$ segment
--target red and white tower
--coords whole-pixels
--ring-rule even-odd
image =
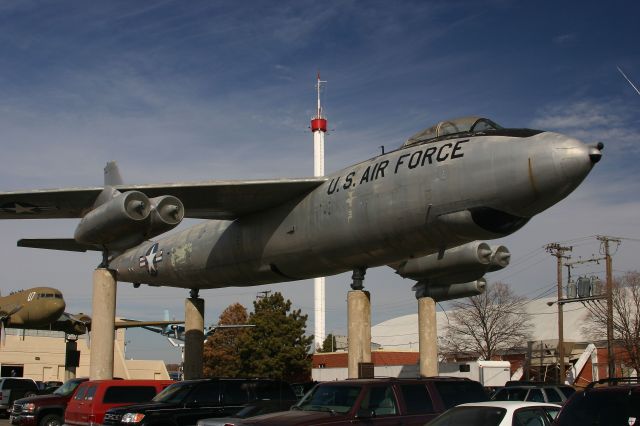
[[[327,82],[320,80],[320,75],[318,72],[316,85],[317,93],[317,113],[311,120],[311,130],[313,134],[314,146],[314,176],[324,176],[324,139],[327,128],[327,122],[322,110],[320,98],[321,85]],[[315,348],[321,347],[325,338],[325,277],[314,278],[314,311],[315,323],[314,332]]]

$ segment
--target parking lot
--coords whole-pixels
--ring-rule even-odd
[[[10,425],[10,422],[8,418],[6,419],[0,419],[0,426],[5,426]]]

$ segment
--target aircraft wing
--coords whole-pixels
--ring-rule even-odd
[[[113,187],[122,192],[134,190],[142,192],[150,198],[166,195],[172,195],[180,199],[185,208],[185,217],[207,219],[223,219],[230,220],[241,216],[270,208],[301,196],[311,191],[327,180],[323,177],[313,178],[262,180],[246,181],[218,181],[149,185],[119,185]],[[39,190],[24,192],[10,192],[0,193],[0,219],[39,219],[62,218],[80,218],[90,210],[103,188],[71,188],[67,189]]]
[[[142,328],[152,327],[156,327],[169,325],[180,324],[184,324],[184,321],[146,321],[130,320],[126,319],[126,320],[115,321],[115,329],[123,328],[144,327]]]

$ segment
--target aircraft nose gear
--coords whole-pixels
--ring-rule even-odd
[[[197,288],[192,288],[194,289],[190,289],[190,298],[194,298],[192,299],[198,298],[199,294],[199,289]]]
[[[362,267],[358,268],[353,269],[351,289],[355,290],[363,290],[364,286],[363,284],[364,278],[366,272],[366,268]]]

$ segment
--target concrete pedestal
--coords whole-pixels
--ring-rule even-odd
[[[364,362],[371,363],[371,318],[370,293],[362,290],[348,291],[348,378],[358,378],[358,364]]]
[[[200,298],[187,298],[185,301],[185,335],[184,356],[183,371],[185,380],[202,378],[203,372],[204,327],[204,300]]]
[[[90,380],[109,379],[113,379],[114,361],[114,344],[116,296],[116,276],[115,271],[103,268],[99,268],[94,271],[93,280],[92,318],[91,333],[90,370]]]
[[[438,376],[438,348],[437,333],[436,310],[436,305],[434,299],[427,297],[418,298],[419,343],[419,359],[420,363],[419,368],[420,375],[423,377]]]

